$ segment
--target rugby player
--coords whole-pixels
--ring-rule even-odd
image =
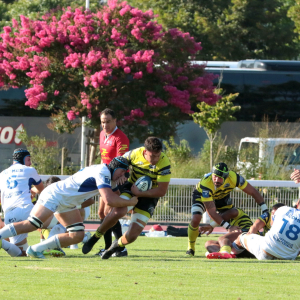
[[[195,256],[195,243],[199,233],[199,225],[203,214],[206,210],[212,220],[212,227],[215,227],[219,225],[225,228],[229,232],[235,232],[236,235],[243,227],[243,220],[247,220],[244,227],[249,229],[249,218],[242,210],[235,208],[230,197],[230,192],[237,187],[247,194],[251,196],[255,199],[256,203],[260,205],[263,212],[268,211],[268,209],[260,193],[240,175],[232,171],[229,171],[227,165],[222,162],[214,166],[211,173],[206,174],[197,185],[193,193],[192,219],[188,227],[188,249],[186,253],[189,256]],[[230,219],[237,220],[232,225],[228,222]],[[222,214],[227,211],[227,214]]]
[[[137,204],[137,196],[125,201],[112,191],[117,187],[115,181],[127,172],[129,165],[128,159],[121,157],[115,157],[108,166],[104,164],[87,167],[79,171],[67,179],[53,183],[43,190],[36,204],[32,210],[28,219],[22,222],[8,224],[0,230],[0,239],[4,239],[8,237],[15,236],[21,233],[27,233],[43,227],[43,223],[55,213],[57,219],[63,226],[67,228],[68,233],[55,235],[45,241],[33,246],[29,247],[26,252],[28,256],[39,258],[45,258],[43,251],[47,249],[61,248],[81,242],[84,237],[84,227],[80,213],[77,207],[82,204],[85,200],[100,194],[105,202],[114,207],[124,207]]]
[[[218,238],[218,241],[210,241],[206,242],[205,246],[209,253],[205,256],[209,259],[226,259],[240,257],[254,257],[250,253],[243,248],[239,248],[234,241],[237,237],[235,233],[228,233]],[[286,206],[282,203],[276,203],[271,209],[271,213],[267,212],[263,213],[248,230],[243,232],[248,232],[248,234],[259,234],[264,236],[271,228],[271,222],[272,218],[276,211],[279,207]],[[263,233],[259,231],[263,229]],[[238,232],[238,236],[240,235]]]
[[[272,216],[270,221],[272,226],[265,236],[258,235],[250,232],[246,234],[242,234],[237,238],[235,242],[238,247],[246,249],[251,253],[259,260],[272,260],[276,259],[291,260],[295,260],[300,251],[300,200],[298,200],[294,208],[286,206],[279,207]]]
[[[38,192],[42,192],[44,186],[42,181],[35,168],[31,167],[31,157],[29,152],[25,149],[20,148],[13,151],[13,165],[3,171],[0,175],[1,202],[5,217],[3,222],[7,225],[3,228],[11,226],[13,222],[18,222],[26,220],[29,216],[33,206],[31,198],[31,186],[33,185]],[[26,256],[25,252],[28,247],[27,238],[28,234],[25,232],[19,232],[18,234],[10,235],[5,238],[9,238],[10,242],[0,239],[0,248],[4,249],[10,256]]]
[[[100,117],[101,124],[102,130],[99,137],[99,144],[102,164],[103,163],[109,164],[114,157],[121,156],[128,152],[129,148],[129,140],[123,131],[120,130],[117,126],[117,119],[113,110],[106,108],[101,112]],[[101,256],[103,252],[111,246],[112,242],[112,232],[117,240],[122,236],[122,229],[119,221],[104,234],[105,248],[100,250],[96,255],[100,255]],[[106,215],[110,212],[111,209],[112,208],[105,204],[101,197],[99,197],[99,206],[98,213],[100,220],[100,224],[101,224]],[[126,247],[117,252],[113,255],[118,257],[129,256]],[[129,173],[126,173],[127,176]]]
[[[131,218],[131,223],[127,232],[113,242],[110,248],[103,253],[101,259],[107,259],[119,249],[124,246],[134,242],[141,233],[149,220],[153,214],[159,198],[164,196],[167,191],[171,177],[170,161],[166,155],[162,151],[162,143],[157,137],[148,137],[145,142],[143,147],[138,148],[128,152],[124,156],[129,162],[132,168],[128,181],[121,190],[121,197],[128,200],[134,195],[138,197],[138,203],[134,206],[126,208],[114,208],[105,218],[103,222],[98,228],[95,233],[88,242],[83,245],[82,252],[85,254],[89,253],[92,249],[94,245],[105,233],[111,227],[130,210],[134,209]],[[145,191],[139,191],[134,183],[141,177],[147,175],[152,179],[152,189]]]

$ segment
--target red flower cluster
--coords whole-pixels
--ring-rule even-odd
[[[20,22],[13,20],[12,27],[4,27],[0,43],[0,86],[7,85],[14,87],[26,86],[27,105],[35,109],[44,104],[59,104],[69,120],[86,115],[91,119],[98,119],[99,111],[106,106],[122,111],[124,122],[131,123],[138,120],[139,124],[145,126],[155,117],[164,115],[170,110],[178,109],[178,113],[188,114],[192,112],[192,106],[201,100],[213,105],[219,98],[214,92],[212,77],[204,74],[203,67],[196,67],[187,62],[203,48],[189,34],[173,29],[166,31],[156,22],[152,11],[143,12],[129,5],[125,2],[119,3],[115,0],[110,0],[108,4],[95,13],[78,8],[74,10],[66,8],[60,18],[52,14],[47,14],[40,20],[32,20],[20,15]]]

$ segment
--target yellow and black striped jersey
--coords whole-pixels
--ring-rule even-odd
[[[158,187],[157,182],[170,182],[171,176],[171,169],[170,162],[168,158],[164,152],[161,152],[159,161],[156,165],[152,165],[145,159],[143,153],[146,147],[142,147],[129,151],[122,156],[126,158],[130,161],[131,169],[130,176],[128,180],[131,183],[135,183],[137,179],[145,175],[149,176],[152,180],[152,188]]]
[[[262,221],[263,221],[265,225],[263,229],[263,237],[271,228],[271,214],[268,212],[263,213],[260,217],[257,218]]]
[[[238,216],[233,219],[232,218],[229,222],[231,226],[239,226],[243,232],[248,232],[250,228],[253,224],[252,220],[250,218],[242,209],[236,208],[234,208],[238,210]]]
[[[216,188],[213,182],[212,177],[212,173],[206,174],[200,181],[196,186],[194,194],[196,194],[196,201],[207,202],[214,201],[217,209],[228,209],[233,207],[232,203],[228,202],[230,192],[237,187],[243,190],[249,183],[240,175],[232,171],[229,171],[229,176],[225,179],[223,183],[220,187]]]

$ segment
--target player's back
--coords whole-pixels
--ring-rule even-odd
[[[35,168],[26,166],[18,163],[12,165],[1,173],[0,178],[1,199],[4,212],[13,207],[16,207],[23,204],[31,204],[31,195],[30,191],[32,183],[34,185],[40,184],[41,180]]]
[[[285,206],[277,209],[276,213],[274,215],[274,221],[272,226],[270,230],[266,235],[265,242],[266,244],[264,249],[269,253],[277,257],[287,259],[295,259],[300,251],[300,210],[295,209],[290,207]]]

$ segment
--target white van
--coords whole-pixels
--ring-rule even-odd
[[[239,169],[244,168],[251,168],[254,164],[259,167],[263,162],[268,166],[273,164],[277,164],[283,166],[287,169],[300,168],[300,138],[262,138],[246,137],[241,139],[239,147],[239,153],[237,159],[237,166]]]

